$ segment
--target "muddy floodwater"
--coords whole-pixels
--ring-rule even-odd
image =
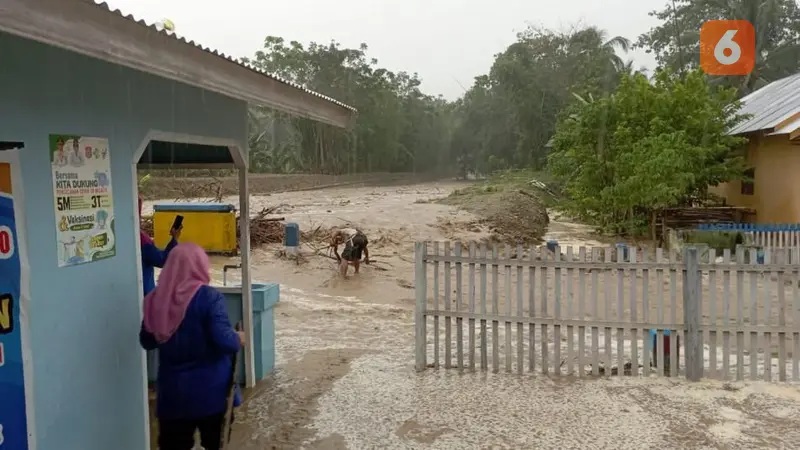
[[[452,181],[408,186],[339,188],[251,197],[251,211],[284,203],[282,215],[305,230],[320,226],[353,225],[367,232],[372,263],[347,281],[336,278],[335,263],[323,250],[304,244],[302,263],[279,257],[280,245],[253,249],[252,272],[253,281],[281,283],[281,299],[275,310],[278,369],[249,394],[246,402],[237,413],[233,450],[281,449],[607,449],[684,448],[701,449],[797,448],[800,441],[800,387],[785,383],[687,383],[684,379],[624,377],[578,379],[516,374],[459,373],[456,369],[414,372],[414,241],[422,239],[476,239],[486,233],[470,214],[428,200],[445,196],[461,185]],[[603,243],[585,226],[562,220],[553,213],[546,239],[556,239],[563,244],[593,246]],[[221,277],[221,266],[236,260],[214,257],[215,275]]]

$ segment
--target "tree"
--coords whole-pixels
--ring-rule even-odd
[[[488,74],[477,78],[475,83],[459,105],[460,120],[453,137],[454,153],[472,168],[481,171],[511,167],[543,167],[546,161],[547,144],[553,135],[559,112],[574,100],[573,93],[581,95],[602,95],[614,89],[618,82],[620,74],[629,69],[616,52],[628,50],[630,43],[622,37],[608,38],[605,32],[593,27],[586,27],[562,33],[532,27],[518,34],[518,40],[497,56]]]
[[[349,132],[262,108],[252,108],[251,113],[251,163],[254,169],[275,172],[308,171],[318,173],[338,173],[368,171],[433,171],[447,169],[453,123],[453,107],[442,98],[425,95],[419,88],[421,82],[416,74],[389,71],[378,66],[378,61],[367,57],[368,46],[364,43],[357,49],[343,48],[335,40],[326,45],[311,42],[307,47],[296,41],[286,42],[283,38],[271,36],[265,39],[264,46],[249,63],[261,69],[352,105],[359,110],[359,118],[354,130]]]
[[[577,102],[562,114],[553,143],[553,149],[548,159],[550,171],[564,183],[564,190],[570,197],[567,207],[579,217],[596,223],[609,232],[636,232],[647,224],[651,211],[681,205],[687,205],[707,196],[708,187],[743,177],[744,161],[739,149],[747,140],[727,135],[726,131],[743,119],[737,112],[739,105],[735,100],[736,90],[710,86],[702,72],[693,71],[680,78],[666,69],[658,72],[651,83],[643,74],[623,74],[618,89],[611,95]]]
[[[655,55],[660,65],[679,73],[699,67],[699,34],[702,24],[709,20],[747,20],[754,25],[756,32],[756,62],[753,72],[745,76],[712,77],[712,82],[736,88],[741,97],[768,83],[800,71],[800,10],[795,0],[675,0],[673,4],[660,11],[654,11],[649,14],[658,18],[663,23],[640,36],[636,45]]]

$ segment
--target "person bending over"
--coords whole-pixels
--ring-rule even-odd
[[[353,265],[355,273],[359,273],[360,264],[363,252],[364,264],[369,264],[368,240],[366,236],[362,231],[352,228],[343,228],[334,231],[330,245],[333,249],[334,253],[339,264],[339,268],[341,276],[346,278],[349,265]],[[339,245],[345,245],[340,256],[338,249]]]

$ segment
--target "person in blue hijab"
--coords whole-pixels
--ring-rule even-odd
[[[140,230],[141,251],[143,278],[143,292],[145,296],[151,292],[155,287],[155,268],[163,268],[170,252],[178,243],[181,231],[180,229],[170,229],[171,240],[163,250],[159,249],[155,244],[152,238]],[[143,200],[139,195],[138,202],[140,219],[142,210]]]

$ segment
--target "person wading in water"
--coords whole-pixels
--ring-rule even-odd
[[[365,234],[359,230],[352,228],[343,228],[334,231],[332,237],[330,246],[331,246],[339,264],[340,275],[346,278],[348,266],[353,264],[355,273],[358,275],[362,254],[364,254],[364,263],[369,264],[368,240]],[[338,246],[344,244],[344,248],[340,256],[338,250]]]

